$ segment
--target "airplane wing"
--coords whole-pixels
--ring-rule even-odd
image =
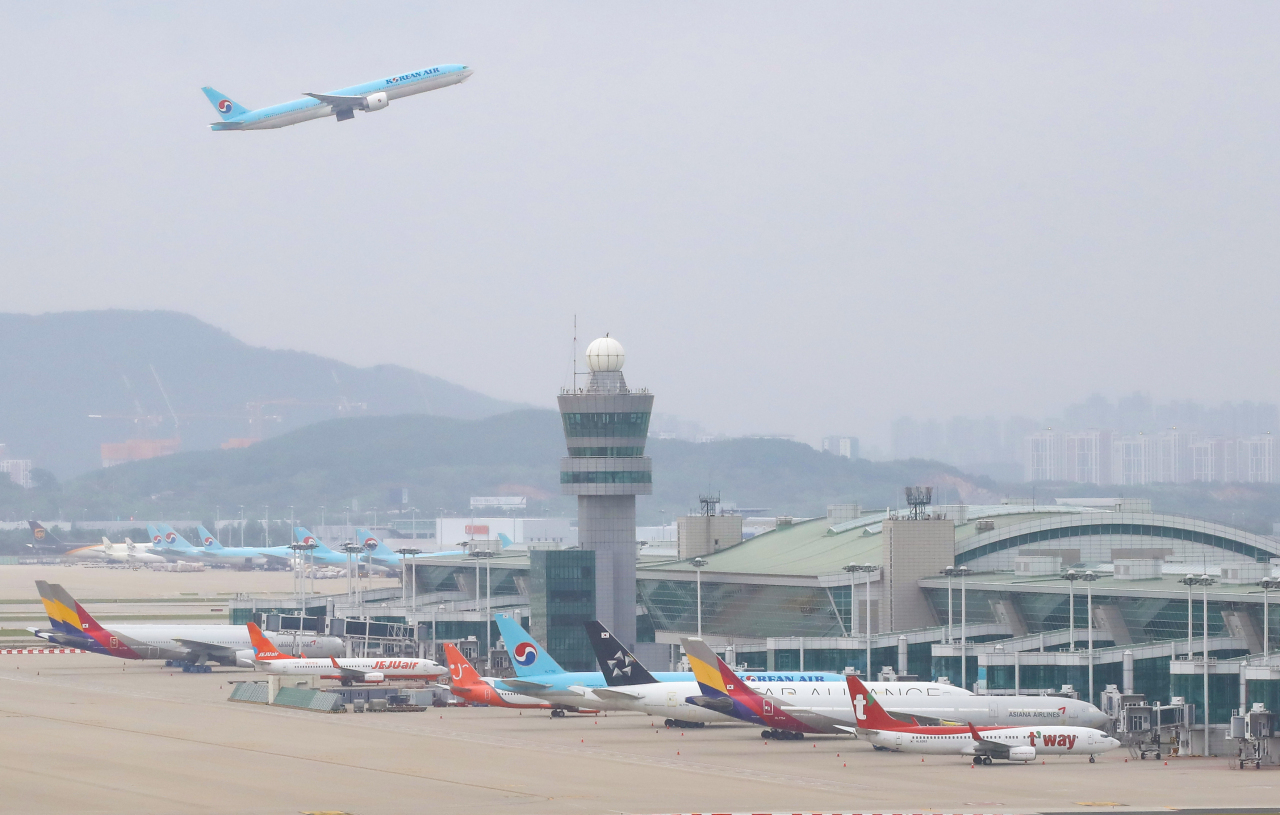
[[[506,685],[520,691],[535,692],[551,689],[552,685],[511,678],[508,678],[500,680]]]
[[[181,638],[174,638],[174,640],[184,647],[194,652],[208,656],[220,656],[224,657],[235,656],[237,652],[236,648],[189,639]]]
[[[614,700],[625,701],[638,700],[643,698],[642,694],[630,692],[614,688],[596,688],[591,690],[597,697],[607,700],[613,699]]]
[[[978,732],[973,724],[969,721],[968,725],[971,736],[977,744],[977,751],[981,754],[989,755],[999,758],[1007,758],[1009,750],[1009,745],[984,739]]]
[[[330,657],[333,667],[338,670],[342,676],[362,681],[368,672],[353,668],[341,666],[334,657]]]
[[[349,109],[367,109],[368,102],[365,96],[349,96],[331,95],[312,93],[303,93],[305,95],[330,105],[336,109],[346,108]]]

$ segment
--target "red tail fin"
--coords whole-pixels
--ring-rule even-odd
[[[443,644],[450,672],[451,684],[461,687],[466,687],[484,684],[480,676],[461,652],[452,644],[447,642]]]
[[[868,729],[879,730],[897,730],[908,726],[903,722],[893,718],[887,713],[857,676],[850,674],[846,679],[858,726]]]
[[[249,622],[247,626],[252,644],[255,652],[255,659],[259,661],[266,661],[286,659],[293,659],[289,655],[280,653],[274,645],[263,633],[255,623]]]
[[[975,726],[971,722],[967,723],[972,737],[974,741],[979,742],[983,740],[979,734]]]

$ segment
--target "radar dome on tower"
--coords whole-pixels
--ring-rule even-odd
[[[623,346],[615,339],[607,336],[591,342],[586,351],[586,359],[591,372],[610,372],[621,371],[625,360],[625,352]]]

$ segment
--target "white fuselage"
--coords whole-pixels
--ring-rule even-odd
[[[1094,755],[1108,752],[1118,746],[1119,742],[1101,731],[1090,728],[1064,726],[1012,727],[997,730],[980,731],[983,740],[1012,748],[1034,748],[1034,754],[1024,761],[1035,755]],[[922,733],[885,730],[859,730],[875,745],[903,752],[946,755],[974,756],[983,752],[979,742],[974,740],[970,732]],[[948,731],[960,728],[942,728]]]
[[[104,627],[109,633],[144,659],[184,659],[194,652],[199,653],[203,644],[233,651],[240,656],[238,663],[246,667],[253,667],[253,647],[246,627],[242,625],[124,625]],[[296,646],[303,653],[310,653],[319,656],[337,656],[345,652],[345,645],[337,638],[304,633],[296,639]],[[290,633],[268,633],[267,635],[282,651],[295,649],[295,637]]]
[[[356,677],[343,670],[382,675],[382,680],[433,680],[448,673],[448,669],[429,659],[407,658],[336,658],[337,667],[330,659],[302,658],[298,659],[260,660],[256,666],[269,673],[288,675],[313,675],[325,679],[348,680],[359,681]],[[280,637],[275,640],[279,645]]]
[[[703,696],[698,682],[670,682],[591,689],[580,687],[574,688],[580,701],[608,710],[628,710],[685,721],[702,722],[737,722],[737,718],[688,702],[687,698]],[[847,684],[842,681],[793,682],[787,681],[747,682],[748,687],[766,698],[777,699],[786,704],[802,706],[824,712],[829,708],[843,708],[849,720],[853,722],[853,711],[848,698]],[[959,700],[974,696],[961,688],[938,683],[918,682],[877,683],[869,683],[874,693],[890,710],[897,710],[892,701],[909,692],[911,699],[956,709],[964,704]],[[560,702],[567,699],[565,692],[548,692],[543,698]]]

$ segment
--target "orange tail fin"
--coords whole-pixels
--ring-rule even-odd
[[[263,633],[255,623],[249,622],[247,626],[252,644],[255,652],[255,659],[259,661],[266,661],[286,659],[293,659],[289,655],[280,653],[276,647]]]
[[[460,687],[466,687],[483,684],[482,679],[462,653],[451,643],[445,642],[443,646],[450,671],[451,684]]]

